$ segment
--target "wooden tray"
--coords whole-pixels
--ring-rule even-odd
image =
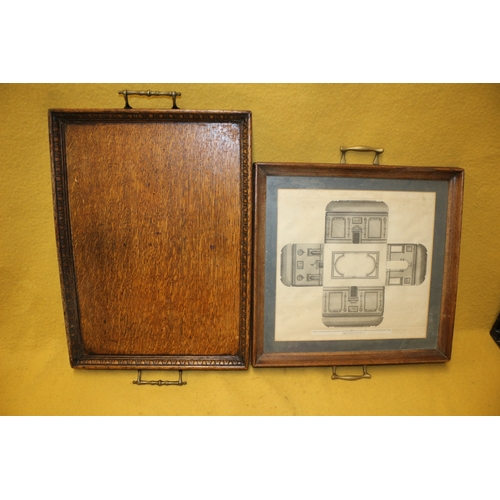
[[[444,362],[450,360],[457,293],[464,171],[458,168],[288,163],[256,163],[255,168],[256,197],[255,208],[254,325],[252,364],[257,367],[320,366]]]
[[[252,189],[251,168],[251,113],[246,111],[205,111],[145,109],[127,110],[49,110],[49,117],[55,217],[64,307],[71,366],[76,368],[157,369],[244,369],[248,368],[251,282]]]

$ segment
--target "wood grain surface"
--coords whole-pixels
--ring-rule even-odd
[[[51,112],[54,184],[60,253],[64,250],[61,245],[69,238],[69,253],[60,256],[66,303],[74,303],[74,311],[66,309],[72,366],[97,367],[140,367],[245,368],[248,362],[249,313],[251,254],[251,214],[250,117],[249,112],[198,112],[120,111],[104,112]],[[57,162],[57,137],[61,142],[61,160]],[[58,168],[63,171],[59,187],[57,179]],[[58,187],[62,188],[62,199],[58,201]]]

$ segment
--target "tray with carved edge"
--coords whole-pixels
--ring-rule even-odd
[[[247,111],[208,111],[141,109],[112,109],[108,110],[49,110],[49,122],[55,222],[70,366],[76,368],[103,369],[244,369],[248,367],[249,349],[252,224],[251,113]]]

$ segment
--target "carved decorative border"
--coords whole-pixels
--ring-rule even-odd
[[[188,356],[184,357],[178,356],[151,356],[149,360],[139,356],[91,356],[87,355],[79,360],[75,365],[81,367],[123,368],[160,367],[166,368],[169,367],[177,369],[182,368],[196,368],[200,369],[215,368],[219,369],[228,368],[241,368],[245,367],[243,359],[237,356],[215,356],[211,357],[207,356]]]
[[[58,256],[70,363],[72,367],[95,368],[134,368],[141,367],[205,369],[247,369],[249,361],[249,345],[251,282],[250,275],[252,267],[252,208],[251,127],[251,113],[247,111],[224,111],[156,110],[49,110],[49,131],[50,135],[55,227],[58,247]],[[80,326],[80,319],[72,245],[67,180],[66,160],[64,156],[65,147],[65,124],[113,122],[114,123],[141,122],[156,122],[232,122],[240,124],[241,206],[241,283],[239,351],[237,356],[146,356],[136,355],[124,356],[88,355],[84,354]]]
[[[71,242],[71,234],[69,210],[67,191],[67,171],[65,167],[64,148],[64,135],[61,121],[54,117],[50,116],[50,129],[54,212],[59,264],[67,338],[71,365],[81,358],[83,354],[76,287],[76,280]]]
[[[251,272],[252,244],[252,214],[251,205],[253,184],[252,179],[251,150],[251,115],[248,115],[248,120],[243,121],[240,126],[241,130],[240,135],[242,142],[240,151],[242,168],[241,173],[241,198],[242,202],[241,239],[241,247],[242,251],[241,262],[241,294],[240,327],[240,340],[239,353],[248,353],[250,340],[247,334],[250,330],[250,313],[249,309],[251,294],[251,281],[249,278]]]

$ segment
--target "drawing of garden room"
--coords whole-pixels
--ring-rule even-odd
[[[357,200],[331,201],[326,207],[325,228],[325,243],[291,243],[284,246],[281,252],[281,282],[287,286],[337,286],[341,285],[364,286],[411,286],[421,284],[425,279],[427,260],[427,251],[423,245],[411,243],[387,243],[388,221],[388,207],[384,202]]]
[[[334,201],[327,204],[325,223],[325,243],[291,243],[284,246],[281,251],[281,281],[285,286],[302,287],[323,287],[323,323],[327,326],[376,326],[382,321],[384,309],[385,286],[413,286],[421,284],[425,280],[427,263],[427,251],[424,245],[411,243],[387,243],[388,217],[388,207],[384,202],[362,201]]]

